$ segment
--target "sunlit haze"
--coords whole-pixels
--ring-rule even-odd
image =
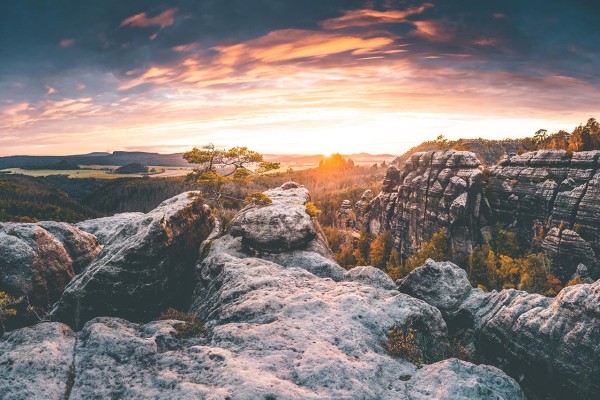
[[[182,151],[211,142],[219,146],[245,145],[264,153],[400,153],[412,146],[441,134],[449,138],[497,138],[529,136],[539,128],[571,130],[600,111],[599,49],[600,21],[599,5],[592,1],[428,1],[266,1],[110,1],[94,2],[67,1],[5,2],[0,18],[0,155],[29,154],[70,154],[97,151],[136,150],[166,153]]]

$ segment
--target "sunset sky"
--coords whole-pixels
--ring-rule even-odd
[[[437,136],[502,138],[532,135],[538,128],[570,130],[590,117],[600,117],[600,3],[596,0],[442,0],[438,1],[292,0],[216,0],[142,1],[23,0],[2,2],[0,16],[0,155],[29,154],[67,154],[121,150],[176,152],[211,142],[219,146],[245,145],[265,153],[318,153],[343,152],[400,153],[414,145]]]

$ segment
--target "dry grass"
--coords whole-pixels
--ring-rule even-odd
[[[189,312],[185,312],[170,308],[169,308],[160,315],[158,319],[161,320],[178,320],[183,322],[174,325],[176,332],[175,337],[180,338],[185,338],[203,336],[208,333],[203,321],[200,320],[196,314]]]

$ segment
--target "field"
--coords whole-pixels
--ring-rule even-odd
[[[29,176],[40,177],[55,175],[65,175],[71,178],[84,178],[111,179],[148,176],[153,177],[174,177],[186,175],[190,170],[189,168],[177,167],[149,167],[156,169],[157,173],[141,174],[115,174],[110,171],[118,166],[83,166],[82,164],[81,169],[75,170],[53,170],[47,169],[37,170],[33,170],[17,168],[11,168],[0,171],[3,173],[20,174]]]

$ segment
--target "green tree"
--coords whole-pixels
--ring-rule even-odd
[[[191,164],[197,165],[187,178],[195,181],[204,197],[213,202],[218,208],[222,208],[222,201],[226,199],[238,202],[244,200],[234,196],[235,188],[247,183],[256,176],[278,169],[281,164],[265,161],[260,153],[250,150],[246,147],[235,147],[225,150],[216,148],[213,143],[184,153],[183,158]]]

